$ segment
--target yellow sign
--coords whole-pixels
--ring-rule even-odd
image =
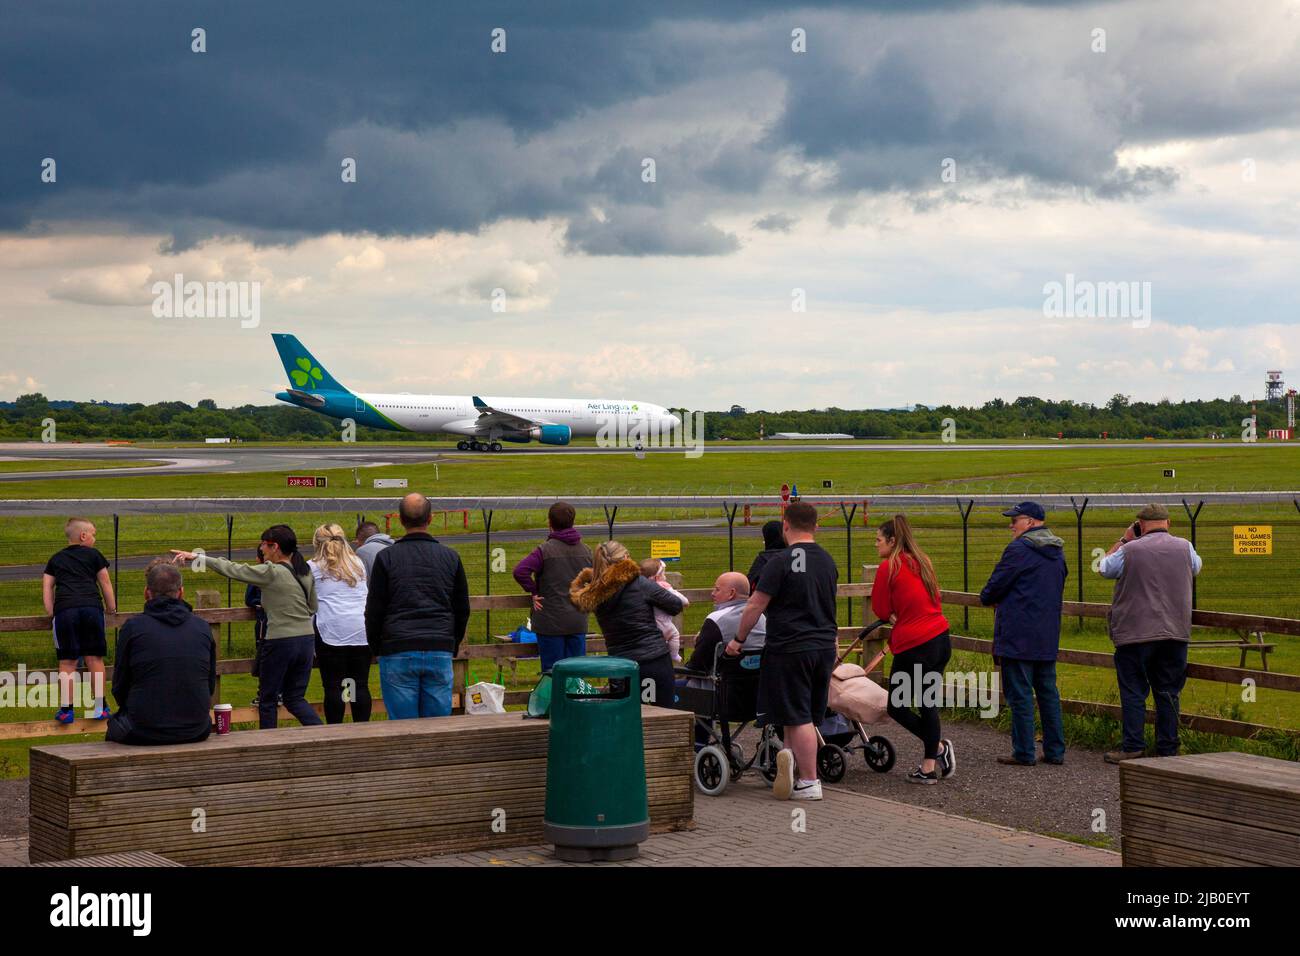
[[[681,561],[681,547],[680,540],[651,540],[651,558],[662,560],[666,562]]]
[[[1271,555],[1273,538],[1271,526],[1233,526],[1233,554],[1238,555]]]

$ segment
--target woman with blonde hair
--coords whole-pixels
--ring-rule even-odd
[[[875,576],[872,591],[872,609],[878,618],[892,622],[888,645],[891,653],[889,716],[923,742],[924,761],[905,778],[911,783],[932,784],[955,773],[955,754],[950,740],[942,739],[939,712],[930,690],[928,704],[925,689],[937,680],[942,688],[943,672],[951,654],[949,624],[941,609],[940,591],[931,560],[918,545],[906,517],[898,513],[879,527],[876,542],[878,556],[882,559]],[[917,710],[900,705],[899,701],[912,704]]]
[[[671,615],[680,614],[684,605],[679,597],[642,576],[639,564],[631,559],[627,550],[622,544],[612,540],[604,542],[594,550],[592,567],[581,571],[570,586],[570,600],[579,609],[597,616],[609,655],[636,661],[639,666],[643,700],[663,706],[671,706],[675,700],[674,676],[670,651],[655,620],[655,608]],[[644,691],[648,685],[653,687],[653,696],[647,697]]]
[[[366,637],[364,612],[368,594],[364,564],[352,549],[342,528],[335,523],[317,527],[314,533],[315,555],[309,562],[320,605],[316,615],[316,654],[324,690],[324,707],[326,722],[330,724],[342,723],[346,705],[350,700],[353,722],[369,721],[372,705],[368,682],[372,653]]]

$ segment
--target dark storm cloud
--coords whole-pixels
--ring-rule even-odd
[[[475,230],[505,218],[565,218],[567,248],[598,255],[721,254],[738,248],[737,239],[707,221],[717,205],[782,185],[796,193],[844,195],[895,189],[923,193],[935,186],[942,157],[954,157],[966,178],[1024,177],[1050,187],[1091,189],[1101,199],[1142,196],[1174,182],[1171,169],[1118,169],[1115,151],[1144,138],[1258,129],[1295,111],[1294,80],[1281,85],[1266,64],[1245,66],[1228,90],[1210,73],[1214,49],[1178,54],[1199,39],[1181,34],[1162,46],[1155,22],[1143,54],[1096,61],[1078,53],[1083,40],[1023,19],[1054,3],[999,5],[953,2],[822,3],[793,9],[765,2],[606,4],[255,3],[237,0],[220,4],[181,2],[95,8],[5,3],[0,44],[0,230],[33,230],[88,222],[169,235],[176,249],[222,234],[278,243],[333,230],[397,236]],[[711,82],[733,84],[714,106],[718,114],[774,111],[765,135],[715,134],[706,121],[673,137],[604,130],[626,107]],[[749,102],[747,79],[758,70],[780,79],[784,100]],[[789,53],[789,28],[796,23],[809,28],[809,54]],[[829,175],[815,180],[789,169],[791,159],[827,165]],[[339,163],[345,155],[358,159],[358,183],[342,187]],[[40,161],[48,155],[58,160],[58,184],[39,182]],[[506,27],[508,53],[490,54],[489,33]],[[208,53],[190,52],[190,30],[206,28]],[[656,184],[641,179],[644,157],[657,160]]]

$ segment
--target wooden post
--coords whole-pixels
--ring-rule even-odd
[[[452,713],[462,715],[465,711],[465,690],[468,685],[468,658],[453,658],[453,704]]]

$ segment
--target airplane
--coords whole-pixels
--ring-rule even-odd
[[[275,395],[278,400],[337,419],[351,419],[360,425],[389,430],[425,433],[446,433],[464,437],[456,444],[459,451],[502,451],[502,441],[525,443],[535,440],[546,445],[567,445],[576,436],[617,435],[668,435],[680,427],[680,420],[663,406],[640,401],[616,399],[575,399],[491,397],[401,393],[357,393],[340,384],[293,334],[275,333],[271,334],[292,387]]]

